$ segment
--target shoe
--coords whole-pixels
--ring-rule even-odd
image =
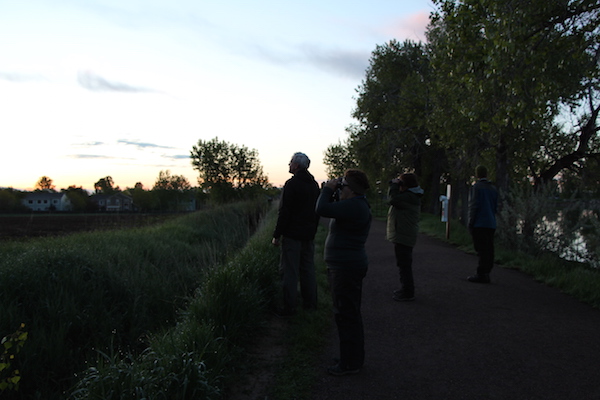
[[[467,279],[469,282],[480,283],[488,283],[492,282],[490,280],[489,274],[474,274],[476,275],[469,276]]]
[[[398,290],[394,291],[393,299],[397,301],[414,301],[415,297],[414,298],[414,294],[410,294],[401,290]]]
[[[341,376],[358,373],[360,370],[360,368],[354,369],[349,369],[343,368],[338,364],[331,366],[327,368],[327,372],[332,375],[337,376]]]

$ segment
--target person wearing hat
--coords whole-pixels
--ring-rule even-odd
[[[349,169],[342,179],[331,179],[325,184],[317,201],[316,211],[319,216],[330,218],[328,235],[326,239],[324,257],[327,267],[333,301],[334,315],[338,331],[340,352],[339,360],[335,365],[328,367],[328,373],[337,376],[358,373],[364,364],[364,332],[361,311],[362,283],[368,269],[368,260],[365,247],[371,224],[372,216],[365,194],[369,187],[368,178],[364,172],[356,169]],[[335,196],[337,190],[339,196]]]
[[[387,240],[393,243],[397,265],[399,272],[401,287],[393,292],[393,299],[397,301],[412,301],[415,297],[415,287],[412,267],[413,259],[412,253],[417,240],[421,205],[421,201],[424,191],[419,185],[416,175],[412,173],[405,173],[396,178],[391,180],[388,192],[388,202],[390,206],[388,211],[386,235]]]

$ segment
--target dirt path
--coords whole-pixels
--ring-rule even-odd
[[[523,273],[498,267],[492,272],[492,285],[468,283],[464,278],[474,272],[477,259],[441,241],[421,235],[414,251],[416,302],[400,303],[392,300],[392,291],[397,288],[398,277],[392,246],[384,237],[385,222],[375,221],[367,245],[370,261],[370,268],[364,283],[363,308],[366,342],[366,365],[358,375],[339,377],[328,376],[325,369],[337,354],[337,332],[333,329],[329,348],[324,352],[320,365],[314,366],[322,371],[315,385],[312,398],[316,400],[401,399],[415,400],[428,399],[545,399],[600,399],[600,312],[554,289],[538,283]]]

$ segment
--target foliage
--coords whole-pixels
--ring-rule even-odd
[[[88,193],[80,186],[79,188],[73,185],[65,189],[60,190],[68,195],[67,196],[71,204],[72,211],[77,212],[86,212],[95,211],[96,207],[94,203],[92,202]]]
[[[116,193],[120,191],[120,189],[117,185],[115,188],[113,179],[111,176],[107,176],[107,177],[99,179],[94,185],[95,193],[100,194],[98,193],[104,194],[111,195]]]
[[[431,138],[426,126],[426,122],[429,111],[429,62],[424,45],[410,41],[402,43],[393,40],[384,45],[376,47],[372,54],[365,79],[358,89],[357,105],[352,116],[359,122],[349,129],[350,136],[349,143],[353,155],[357,160],[360,168],[364,169],[372,178],[388,181],[399,173],[409,170],[421,174],[422,155],[431,143]]]
[[[348,169],[354,168],[358,168],[357,161],[353,158],[353,154],[350,150],[348,140],[343,143],[338,141],[338,144],[328,146],[325,152],[323,163],[325,164],[327,176],[330,180],[336,178],[343,176]]]
[[[246,147],[220,140],[216,137],[209,141],[200,139],[190,152],[194,169],[198,171],[199,175],[198,181],[204,191],[210,193],[212,201],[219,203],[235,200],[250,195],[254,195],[269,187],[268,180],[264,173],[258,157],[258,152],[254,149],[250,150]]]
[[[43,176],[37,181],[35,186],[36,190],[45,190],[54,191],[55,189],[55,185],[53,185],[53,180],[47,177],[47,176]]]
[[[16,356],[24,345],[28,336],[28,332],[23,331],[25,325],[21,324],[19,329],[14,333],[3,338],[0,343],[2,346],[2,353],[0,353],[0,393],[7,390],[12,390],[17,391],[19,388],[19,384],[21,379],[19,370],[11,364],[15,362]]]
[[[0,191],[0,212],[21,212],[29,210],[28,208],[24,206],[21,202],[25,196],[24,192],[10,188],[2,188]]]
[[[497,181],[502,190],[508,189],[508,174],[526,173],[531,154],[545,144],[552,133],[551,122],[558,114],[559,104],[576,101],[586,90],[585,79],[597,73],[598,66],[596,61],[599,9],[597,1],[583,0],[552,2],[541,0],[525,2],[516,0],[504,1],[493,0],[475,1],[435,0],[439,10],[434,13],[428,34],[436,83],[434,93],[435,103],[431,129],[454,147],[461,149],[466,156],[490,148],[495,150]],[[508,166],[518,164],[523,168],[510,170]],[[466,168],[473,169],[474,163]]]
[[[278,249],[269,244],[275,220],[273,210],[266,221],[243,250],[224,263],[206,270],[202,281],[186,308],[181,311],[181,317],[176,325],[162,333],[152,335],[147,349],[138,356],[130,354],[100,354],[97,362],[85,372],[72,394],[75,399],[167,398],[172,399],[220,399],[229,383],[237,381],[245,363],[251,361],[246,358],[244,349],[263,332],[265,316],[278,290],[277,263],[279,254]]]
[[[60,238],[38,239],[25,242],[5,242],[0,244],[0,328],[25,322],[31,335],[19,356],[21,381],[20,394],[25,398],[33,398],[42,392],[47,399],[63,398],[61,394],[70,385],[75,374],[91,361],[96,352],[111,353],[111,351],[136,354],[147,347],[148,334],[175,324],[179,310],[184,307],[209,267],[223,261],[230,252],[240,248],[255,229],[266,207],[267,202],[254,202],[216,208],[183,216],[159,225],[136,229],[78,234]]]
[[[182,192],[191,189],[191,186],[188,180],[182,175],[171,175],[169,170],[163,171],[161,170],[157,179],[154,185],[153,190],[169,190]]]

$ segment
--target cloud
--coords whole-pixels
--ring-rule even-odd
[[[10,72],[0,72],[0,79],[12,82],[22,82],[37,81],[44,80],[42,76],[34,74],[29,74]]]
[[[171,155],[173,156],[167,155],[163,155],[163,158],[175,160],[190,159],[190,155]]]
[[[123,83],[108,80],[90,71],[80,71],[78,74],[78,82],[80,86],[91,91],[107,91],[128,92],[132,93],[141,92],[156,92],[154,90],[147,88],[131,86]]]
[[[74,154],[68,156],[69,158],[82,159],[113,159],[116,157],[101,155],[79,154]]]
[[[116,143],[135,146],[139,149],[152,148],[170,149],[174,149],[173,147],[165,146],[160,145],[152,143],[146,143],[135,140],[119,139]]]
[[[359,78],[363,77],[368,64],[370,53],[357,51],[333,49],[326,49],[317,44],[304,44],[291,47],[294,51],[292,53],[276,49],[268,48],[260,45],[248,46],[254,50],[252,57],[258,58],[273,64],[284,66],[290,66],[307,65],[332,74],[353,78]]]
[[[362,78],[367,67],[370,54],[356,51],[340,50],[325,50],[317,46],[311,45],[305,45],[300,48],[305,58],[305,62],[319,68],[338,74],[353,78]]]

